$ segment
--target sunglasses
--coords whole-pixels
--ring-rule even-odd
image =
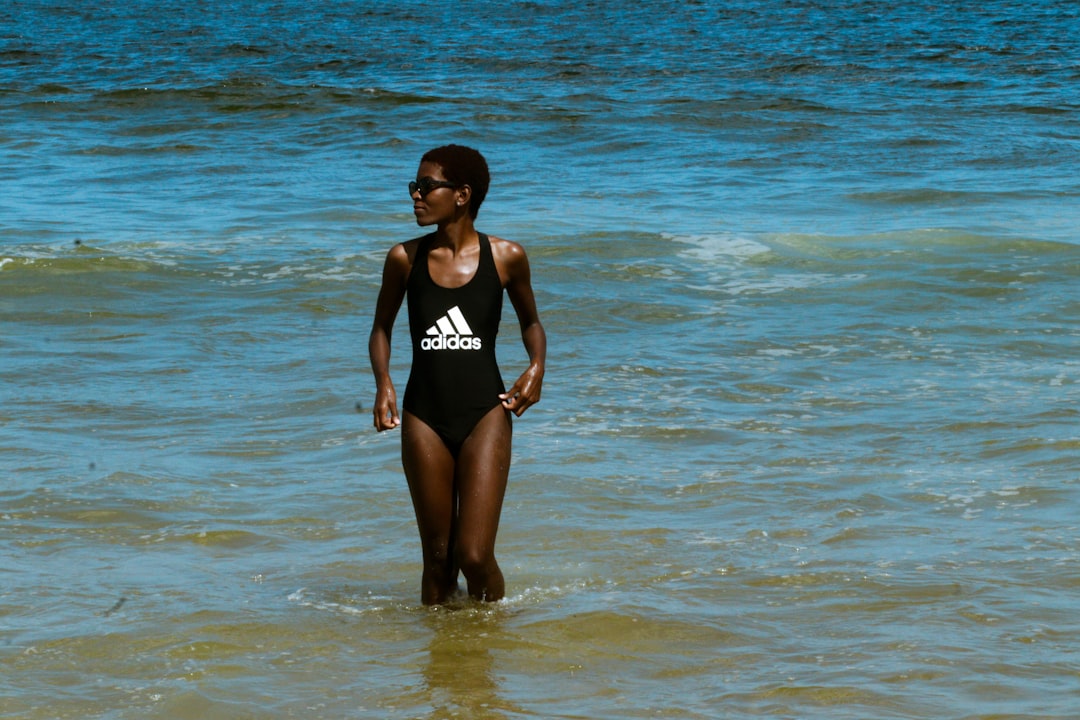
[[[417,181],[409,181],[408,186],[410,196],[418,192],[422,198],[434,190],[440,188],[455,188],[459,186],[455,183],[444,181],[438,181],[425,177]]]

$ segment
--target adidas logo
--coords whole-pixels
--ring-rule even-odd
[[[481,338],[473,336],[472,331],[459,308],[456,306],[447,311],[446,315],[438,319],[435,324],[426,330],[426,336],[421,342],[421,350],[481,350]]]

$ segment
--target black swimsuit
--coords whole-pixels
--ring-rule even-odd
[[[503,289],[493,258],[489,238],[481,232],[479,236],[480,253],[477,271],[466,284],[457,288],[446,288],[435,283],[429,272],[428,255],[435,235],[424,236],[420,241],[407,282],[408,313],[413,350],[412,366],[404,397],[403,408],[434,429],[454,455],[484,415],[502,402],[498,395],[505,390],[496,360],[495,343],[501,317]]]

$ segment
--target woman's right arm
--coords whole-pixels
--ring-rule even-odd
[[[369,343],[369,355],[376,386],[376,396],[373,410],[375,427],[379,432],[400,426],[396,394],[390,375],[391,342],[393,325],[404,298],[410,264],[407,252],[402,244],[397,244],[389,252],[384,263],[382,282],[378,297]]]

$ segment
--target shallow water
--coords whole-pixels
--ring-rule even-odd
[[[0,716],[24,718],[637,718],[1073,718],[1080,684],[1074,653],[1078,555],[1080,244],[1077,240],[1077,12],[1071,3],[885,4],[744,2],[636,6],[548,3],[303,7],[294,4],[137,2],[83,10],[41,1],[0,10],[0,590]],[[404,189],[423,150],[450,139],[475,144],[488,154],[495,180],[479,226],[526,245],[551,349],[544,401],[516,423],[514,468],[498,544],[510,596],[499,605],[427,610],[419,606],[419,549],[394,437],[370,431],[371,389],[365,347],[383,255],[393,243],[417,235]],[[506,377],[524,366],[509,308],[499,352]],[[403,383],[409,355],[400,326],[393,371]]]

